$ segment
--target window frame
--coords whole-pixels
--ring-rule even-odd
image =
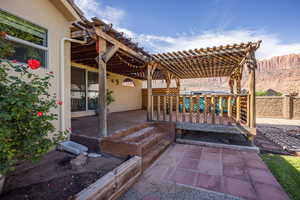
[[[48,70],[49,70],[49,30],[43,26],[40,25],[29,20],[12,13],[0,8],[0,11],[4,12],[12,16],[14,16],[21,19],[22,20],[26,21],[31,24],[39,27],[43,29],[45,29],[46,33],[46,38],[45,36],[46,41],[45,42],[45,46],[36,44],[32,42],[15,37],[8,34],[7,34],[5,39],[9,41],[10,41],[34,48],[41,50],[45,52],[45,66],[42,66],[43,69]],[[22,64],[26,64],[27,66],[27,62]]]

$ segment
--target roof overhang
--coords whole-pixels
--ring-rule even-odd
[[[67,20],[71,22],[73,21],[77,21],[82,19],[81,15],[80,14],[81,12],[78,7],[74,4],[72,0],[50,0],[55,7],[60,11]]]

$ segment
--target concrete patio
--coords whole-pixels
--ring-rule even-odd
[[[108,128],[108,135],[112,134],[118,130],[131,127],[142,123],[147,121],[147,112],[144,110],[134,110],[132,111],[116,112],[108,114],[107,124]],[[72,118],[72,134],[77,135],[91,137],[95,137],[95,138],[99,137],[98,128],[98,120],[97,116],[90,116],[86,117]]]
[[[277,200],[289,199],[287,195],[277,181],[257,154],[252,152],[240,151],[217,148],[211,148],[192,145],[174,144],[164,153],[160,157],[151,167],[147,169],[140,179],[121,199],[149,199],[153,200],[162,199],[251,199],[268,199]]]

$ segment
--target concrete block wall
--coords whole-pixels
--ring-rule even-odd
[[[296,119],[300,119],[300,97],[294,97],[289,95],[286,95],[282,96],[260,96],[256,97],[256,117],[275,118]]]

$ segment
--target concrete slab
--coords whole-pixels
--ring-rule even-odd
[[[252,199],[256,199],[260,200],[267,199],[288,199],[287,195],[274,177],[262,161],[257,153],[253,152],[238,150],[220,148],[202,147],[194,145],[178,144],[172,144],[151,167],[146,170],[142,177],[121,199],[126,200],[134,200],[147,198],[158,199]]]

